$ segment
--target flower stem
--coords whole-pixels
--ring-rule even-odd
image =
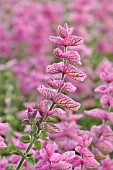
[[[17,170],[19,170],[21,167],[25,159],[25,157],[22,157],[16,169]],[[31,148],[35,140],[35,138],[34,138],[27,148],[25,153],[27,154]],[[38,133],[39,133],[39,132],[38,131]]]

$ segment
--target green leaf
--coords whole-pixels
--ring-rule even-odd
[[[40,150],[42,147],[42,143],[40,141],[36,141],[34,144],[34,146],[36,150]]]
[[[26,143],[30,143],[31,141],[30,137],[28,136],[22,136],[20,139],[21,142]]]
[[[23,156],[23,152],[19,149],[15,150],[10,153],[17,155],[19,155]]]
[[[9,166],[11,167],[6,167],[6,169],[4,170],[15,170],[14,167],[15,166]]]
[[[31,133],[30,129],[29,131],[22,132],[25,134],[30,134]]]
[[[34,156],[33,154],[28,154],[26,159],[30,166],[33,167],[35,165],[35,161]]]
[[[39,138],[41,138],[43,140],[48,140],[47,135],[43,133],[42,132],[39,136]]]

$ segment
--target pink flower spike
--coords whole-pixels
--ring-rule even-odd
[[[51,100],[53,100],[53,97],[54,99],[57,94],[55,91],[45,87],[44,85],[40,85],[37,89],[40,93],[48,99]]]
[[[58,34],[61,36],[59,37],[66,38],[68,35],[67,30],[60,25],[58,27]]]
[[[51,65],[48,65],[46,68],[46,72],[49,73],[54,74],[58,73],[62,73],[63,72],[64,64],[65,63],[61,62],[59,63],[55,63]]]
[[[80,103],[76,102],[72,99],[65,95],[61,93],[58,93],[56,97],[54,97],[53,102],[61,106],[62,107],[63,107],[69,110],[73,110],[77,111],[80,107]]]
[[[66,74],[71,78],[75,80],[84,81],[84,80],[86,77],[86,75],[81,71],[73,66],[69,64],[65,64],[64,67],[64,73]]]

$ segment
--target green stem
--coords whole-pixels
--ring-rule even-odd
[[[22,157],[16,169],[17,170],[19,170],[21,167],[25,159],[25,157]],[[35,140],[35,138],[34,138],[27,148],[25,153],[27,154],[30,150]],[[52,103],[52,104],[49,110],[52,110],[55,104],[56,103]],[[64,80],[65,75],[63,72],[62,75],[61,80]],[[47,120],[47,118],[49,117],[45,116],[42,121],[42,122]],[[67,52],[67,47],[64,47],[64,52]],[[40,128],[37,133],[37,136],[39,134],[40,130]],[[64,59],[64,65],[66,63],[66,59]],[[61,90],[59,88],[58,92],[59,94]]]
[[[17,170],[19,170],[21,167],[25,159],[25,157],[22,157],[16,169]],[[31,148],[35,140],[35,138],[34,138],[27,148],[25,153],[27,154]],[[38,131],[38,133],[39,133],[39,132]]]

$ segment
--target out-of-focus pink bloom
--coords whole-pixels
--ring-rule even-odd
[[[9,125],[7,124],[9,123],[2,123],[1,121],[1,117],[0,120],[0,134],[1,135],[3,130],[7,129]],[[0,145],[0,149],[3,149],[7,147],[5,143],[4,142],[4,137],[3,139],[0,135]]]
[[[113,97],[107,95],[103,95],[100,99],[100,103],[102,104],[103,108],[107,108],[111,106],[112,108],[113,106]]]
[[[109,166],[109,170],[112,170],[113,168],[113,159],[109,159],[111,158],[109,156],[105,156],[107,157],[102,161],[102,164],[99,168],[99,170],[107,170]]]
[[[99,163],[96,161],[92,152],[88,150],[88,146],[92,143],[92,138],[88,139],[88,136],[86,135],[82,136],[84,137],[79,137],[78,141],[78,145],[75,149],[75,151],[76,151],[82,155],[82,161],[84,162],[80,163],[86,167],[91,168],[98,168],[99,167]]]
[[[106,85],[99,85],[94,91],[99,93],[106,94],[108,91],[108,86]]]
[[[86,115],[92,117],[96,119],[105,120],[106,122],[107,118],[107,111],[105,111],[101,109],[90,109],[92,110],[84,111],[84,112]]]
[[[113,69],[109,69],[105,68],[103,72],[100,73],[100,77],[104,82],[111,83],[113,80]]]
[[[4,140],[0,135],[0,149],[3,149],[7,147],[5,143],[4,144]]]
[[[106,67],[108,69],[112,67],[112,62],[111,62],[106,58],[104,59],[103,60],[99,65],[98,64],[96,71],[97,69],[97,74],[99,74],[105,70]]]
[[[64,169],[71,170],[72,168],[72,164],[68,163],[68,161],[69,161],[75,157],[75,152],[73,151],[69,151],[62,154],[56,152],[56,151],[58,147],[55,143],[48,143],[44,149],[43,147],[40,151],[40,154],[42,158],[42,160],[41,160],[37,163],[35,167],[36,169],[37,170],[44,170],[44,168],[53,169],[57,170],[59,169],[66,170]]]

